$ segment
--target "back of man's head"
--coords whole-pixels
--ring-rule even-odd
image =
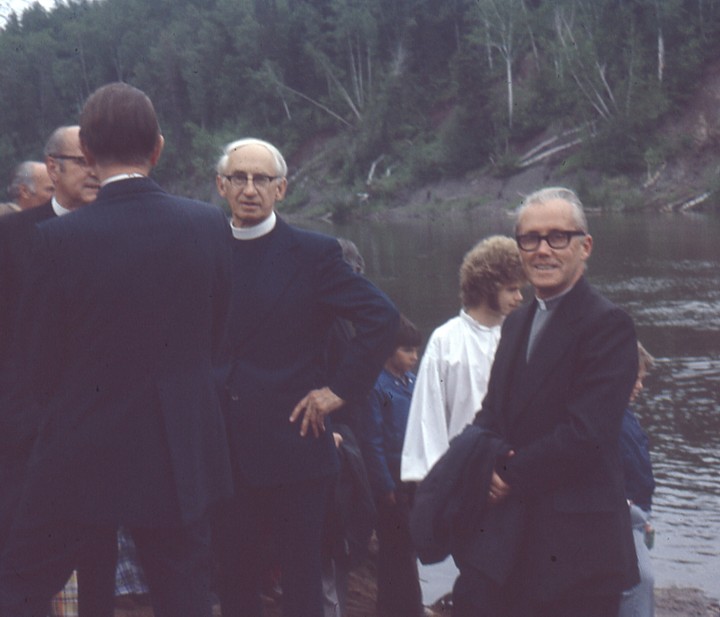
[[[119,163],[131,165],[146,164],[151,158],[160,136],[160,130],[156,114],[151,101],[142,91],[127,84],[118,82],[99,87],[87,100],[80,115],[80,138],[84,147],[99,164]]]

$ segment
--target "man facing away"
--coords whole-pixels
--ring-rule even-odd
[[[130,529],[149,583],[156,616],[210,616],[208,507],[232,491],[227,442],[213,378],[213,359],[223,339],[231,286],[231,239],[223,212],[211,206],[167,194],[147,176],[161,155],[163,140],[152,104],[145,94],[125,83],[103,85],[87,100],[80,117],[82,151],[103,185],[93,206],[40,224],[22,307],[20,343],[27,352],[24,364],[43,415],[41,430],[31,456],[19,511],[0,562],[0,613],[5,617],[41,615],[51,596],[61,588],[87,547],[107,538],[121,522]]]
[[[336,239],[291,227],[275,214],[275,204],[285,197],[287,165],[277,148],[259,139],[244,139],[227,145],[217,167],[217,188],[231,208],[234,240],[234,284],[225,389],[226,412],[234,469],[235,497],[217,522],[222,610],[224,617],[259,617],[262,613],[260,590],[262,570],[258,565],[266,528],[279,540],[284,610],[286,617],[322,617],[321,558],[322,536],[329,493],[339,465],[328,415],[347,402],[359,402],[370,389],[393,345],[398,313],[384,294],[346,264]],[[337,317],[351,321],[356,335],[335,368],[329,371],[326,360],[328,339]]]
[[[12,213],[14,211],[22,211],[32,209],[46,203],[52,197],[54,188],[45,163],[34,161],[25,161],[16,166],[8,189],[8,193],[12,201],[5,204],[0,204],[0,215]]]
[[[518,213],[515,234],[527,278],[534,287],[536,301],[511,313],[505,320],[486,395],[474,423],[501,436],[510,448],[497,460],[489,485],[486,509],[471,538],[454,553],[461,572],[453,591],[454,613],[457,617],[503,616],[544,617],[616,617],[622,590],[634,584],[638,576],[621,468],[619,437],[622,418],[637,372],[636,338],[631,318],[592,288],[583,275],[593,244],[580,201],[571,190],[550,187],[528,195]],[[494,532],[482,533],[494,524]]]

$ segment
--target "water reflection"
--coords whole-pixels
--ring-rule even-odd
[[[654,512],[656,543],[652,552],[658,586],[678,585],[699,587],[713,597],[720,598],[720,433],[720,238],[720,217],[699,215],[614,215],[590,217],[590,227],[595,242],[588,273],[589,280],[634,317],[639,338],[659,362],[646,381],[646,388],[635,408],[651,439],[653,462],[657,479]],[[427,335],[437,326],[458,312],[457,270],[465,252],[479,239],[494,233],[512,234],[512,219],[505,214],[476,213],[468,217],[434,221],[416,220],[393,223],[355,223],[339,227],[311,223],[315,229],[354,240],[365,258],[369,277],[381,286]]]

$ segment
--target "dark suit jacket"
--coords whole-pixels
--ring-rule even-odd
[[[0,552],[14,516],[20,495],[25,466],[37,433],[37,422],[31,417],[32,413],[19,398],[16,355],[12,350],[12,342],[15,330],[13,322],[17,315],[19,298],[25,273],[29,265],[31,254],[31,246],[36,223],[55,216],[50,202],[41,206],[0,217]]]
[[[493,508],[487,506],[487,496],[491,478],[497,459],[508,453],[507,444],[496,435],[470,424],[462,432],[451,440],[449,447],[418,486],[415,494],[409,522],[410,532],[420,559],[424,564],[440,562],[451,553],[455,560],[475,566],[474,555],[481,555],[484,563],[490,563],[494,566],[486,574],[499,583],[504,583],[513,565],[520,536],[520,529],[524,510],[519,501],[509,501]]]
[[[97,523],[123,522],[143,526],[171,525],[195,520],[216,500],[228,495],[231,485],[226,435],[213,378],[213,357],[222,342],[231,290],[231,237],[225,217],[218,208],[170,195],[148,178],[122,180],[102,187],[94,204],[61,218],[48,220],[37,227],[37,246],[23,301],[21,338],[28,353],[24,364],[45,419],[31,458],[19,520],[36,521],[51,518]]]
[[[234,286],[229,343],[228,376],[226,382],[228,423],[234,460],[241,478],[254,485],[269,485],[320,478],[337,472],[338,463],[330,428],[318,439],[311,434],[303,438],[299,433],[299,421],[292,425],[288,419],[295,405],[312,389],[327,386],[340,397],[351,402],[361,399],[372,386],[383,363],[392,351],[398,320],[397,311],[387,297],[366,279],[355,273],[343,260],[338,242],[333,238],[291,227],[279,218],[273,231],[263,238],[247,241],[235,240]],[[339,365],[330,371],[325,357],[328,339],[336,317],[346,318],[354,324],[356,335]]]
[[[35,224],[41,221],[55,216],[50,201],[41,206],[0,217],[0,380],[3,369],[11,359],[9,351],[13,327],[12,322],[21,290],[23,275],[29,265],[31,246]],[[0,397],[2,392],[2,387],[6,382],[0,381]]]
[[[503,436],[517,453],[498,468],[500,473],[512,488],[512,499],[523,501],[527,514],[522,551],[516,561],[532,597],[544,600],[556,597],[568,591],[612,593],[635,583],[637,572],[627,504],[625,500],[618,444],[622,416],[637,374],[637,350],[633,324],[629,316],[593,290],[583,277],[562,300],[537,341],[528,363],[525,359],[528,334],[536,303],[517,310],[505,320],[486,395],[476,423]],[[482,555],[476,555],[478,568],[492,570],[493,564],[484,562]]]

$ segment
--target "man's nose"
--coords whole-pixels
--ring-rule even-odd
[[[545,254],[551,254],[552,250],[547,239],[548,238],[541,238],[538,246],[535,252]]]
[[[254,180],[251,178],[249,176],[243,188],[243,193],[248,194],[255,194],[257,193],[257,189],[255,185]]]

